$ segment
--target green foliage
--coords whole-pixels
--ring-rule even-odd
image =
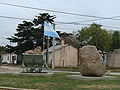
[[[79,44],[75,35],[71,33],[67,33],[63,32],[65,33],[60,33],[61,38],[63,39],[65,44],[67,44],[71,45],[76,48],[78,49],[79,48]]]
[[[109,45],[110,46],[111,35],[107,32],[109,31],[105,31],[107,30],[101,28],[101,25],[99,25],[94,23],[89,27],[85,27],[78,31],[77,38],[80,43],[80,47],[84,46],[85,45],[94,45],[100,48],[105,51],[109,51],[110,49]]]
[[[3,46],[0,46],[0,54],[4,54],[7,53],[7,48]]]
[[[36,17],[32,22],[28,21],[23,21],[23,23],[22,24],[18,24],[17,29],[16,28],[17,33],[13,34],[15,35],[9,38],[6,39],[8,39],[13,43],[17,43],[17,46],[13,46],[7,45],[8,50],[9,52],[13,52],[19,54],[20,54],[28,50],[32,50],[33,49],[37,46],[39,46],[43,47],[43,33],[44,35],[43,27],[44,29],[43,25],[44,21],[46,21],[52,24],[54,21],[52,20],[56,17],[52,16],[51,17],[48,13],[44,13],[42,14],[38,14],[40,15]]]
[[[114,50],[115,49],[119,49],[120,47],[120,32],[118,31],[114,31],[112,35],[111,45],[111,49]]]

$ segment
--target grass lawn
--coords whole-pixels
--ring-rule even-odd
[[[54,71],[55,70],[58,70],[67,71],[80,72],[79,67],[55,67]]]
[[[44,90],[120,90],[120,78],[118,75],[119,79],[118,80],[108,81],[110,80],[106,81],[102,80],[96,81],[89,81],[77,80],[66,78],[67,75],[71,75],[67,73],[56,73],[51,76],[36,76],[20,75],[4,74],[0,74],[0,86],[10,87],[19,88],[33,89]]]
[[[116,68],[108,67],[106,69],[111,71],[112,72],[120,72],[120,68]]]

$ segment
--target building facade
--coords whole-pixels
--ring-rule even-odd
[[[66,44],[61,44],[63,45],[59,45],[55,46],[55,67],[77,67],[78,61],[78,53],[77,49],[70,45]],[[53,60],[53,47],[50,47],[49,50],[49,56],[48,65],[51,65]]]
[[[106,64],[108,67],[119,68],[120,68],[120,49],[117,49],[112,52],[108,53],[107,54]]]
[[[17,62],[17,55],[12,53],[11,54],[9,53],[7,54],[1,54],[2,62],[3,63],[7,63],[16,64]]]

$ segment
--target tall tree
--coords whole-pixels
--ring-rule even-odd
[[[77,38],[80,43],[80,47],[84,46],[85,45],[95,45],[95,46],[100,48],[105,51],[109,51],[110,46],[109,48],[109,46],[111,38],[111,35],[107,32],[109,31],[105,31],[107,30],[101,28],[101,25],[93,23],[91,26],[82,28],[83,29],[79,30],[77,34]]]
[[[7,53],[7,48],[4,46],[0,46],[0,54],[4,54]]]
[[[65,44],[67,44],[71,45],[76,48],[78,49],[79,48],[79,44],[77,38],[75,37],[77,36],[73,34],[75,33],[67,33],[63,32],[65,33],[60,33],[61,39],[63,39]]]
[[[120,47],[120,32],[118,31],[114,31],[112,35],[111,46],[112,50],[117,49],[119,49]]]
[[[17,43],[17,46],[11,46],[7,45],[7,48],[8,46],[10,52],[14,52],[20,54],[28,50],[33,49],[37,46],[39,46],[43,47],[43,36],[44,32],[43,28],[44,29],[43,25],[44,21],[46,21],[52,24],[54,22],[53,18],[54,20],[55,16],[52,16],[47,13],[41,13],[43,14],[39,14],[39,16],[36,16],[36,17],[32,22],[28,21],[30,22],[26,21],[23,21],[23,24],[18,24],[18,26],[16,30],[17,30],[17,33],[13,34],[15,35],[13,36],[9,38],[8,38],[11,42],[16,43]]]

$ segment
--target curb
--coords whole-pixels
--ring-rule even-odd
[[[5,90],[37,90],[35,89],[30,89],[18,88],[6,87],[4,87],[0,86],[0,89]]]

